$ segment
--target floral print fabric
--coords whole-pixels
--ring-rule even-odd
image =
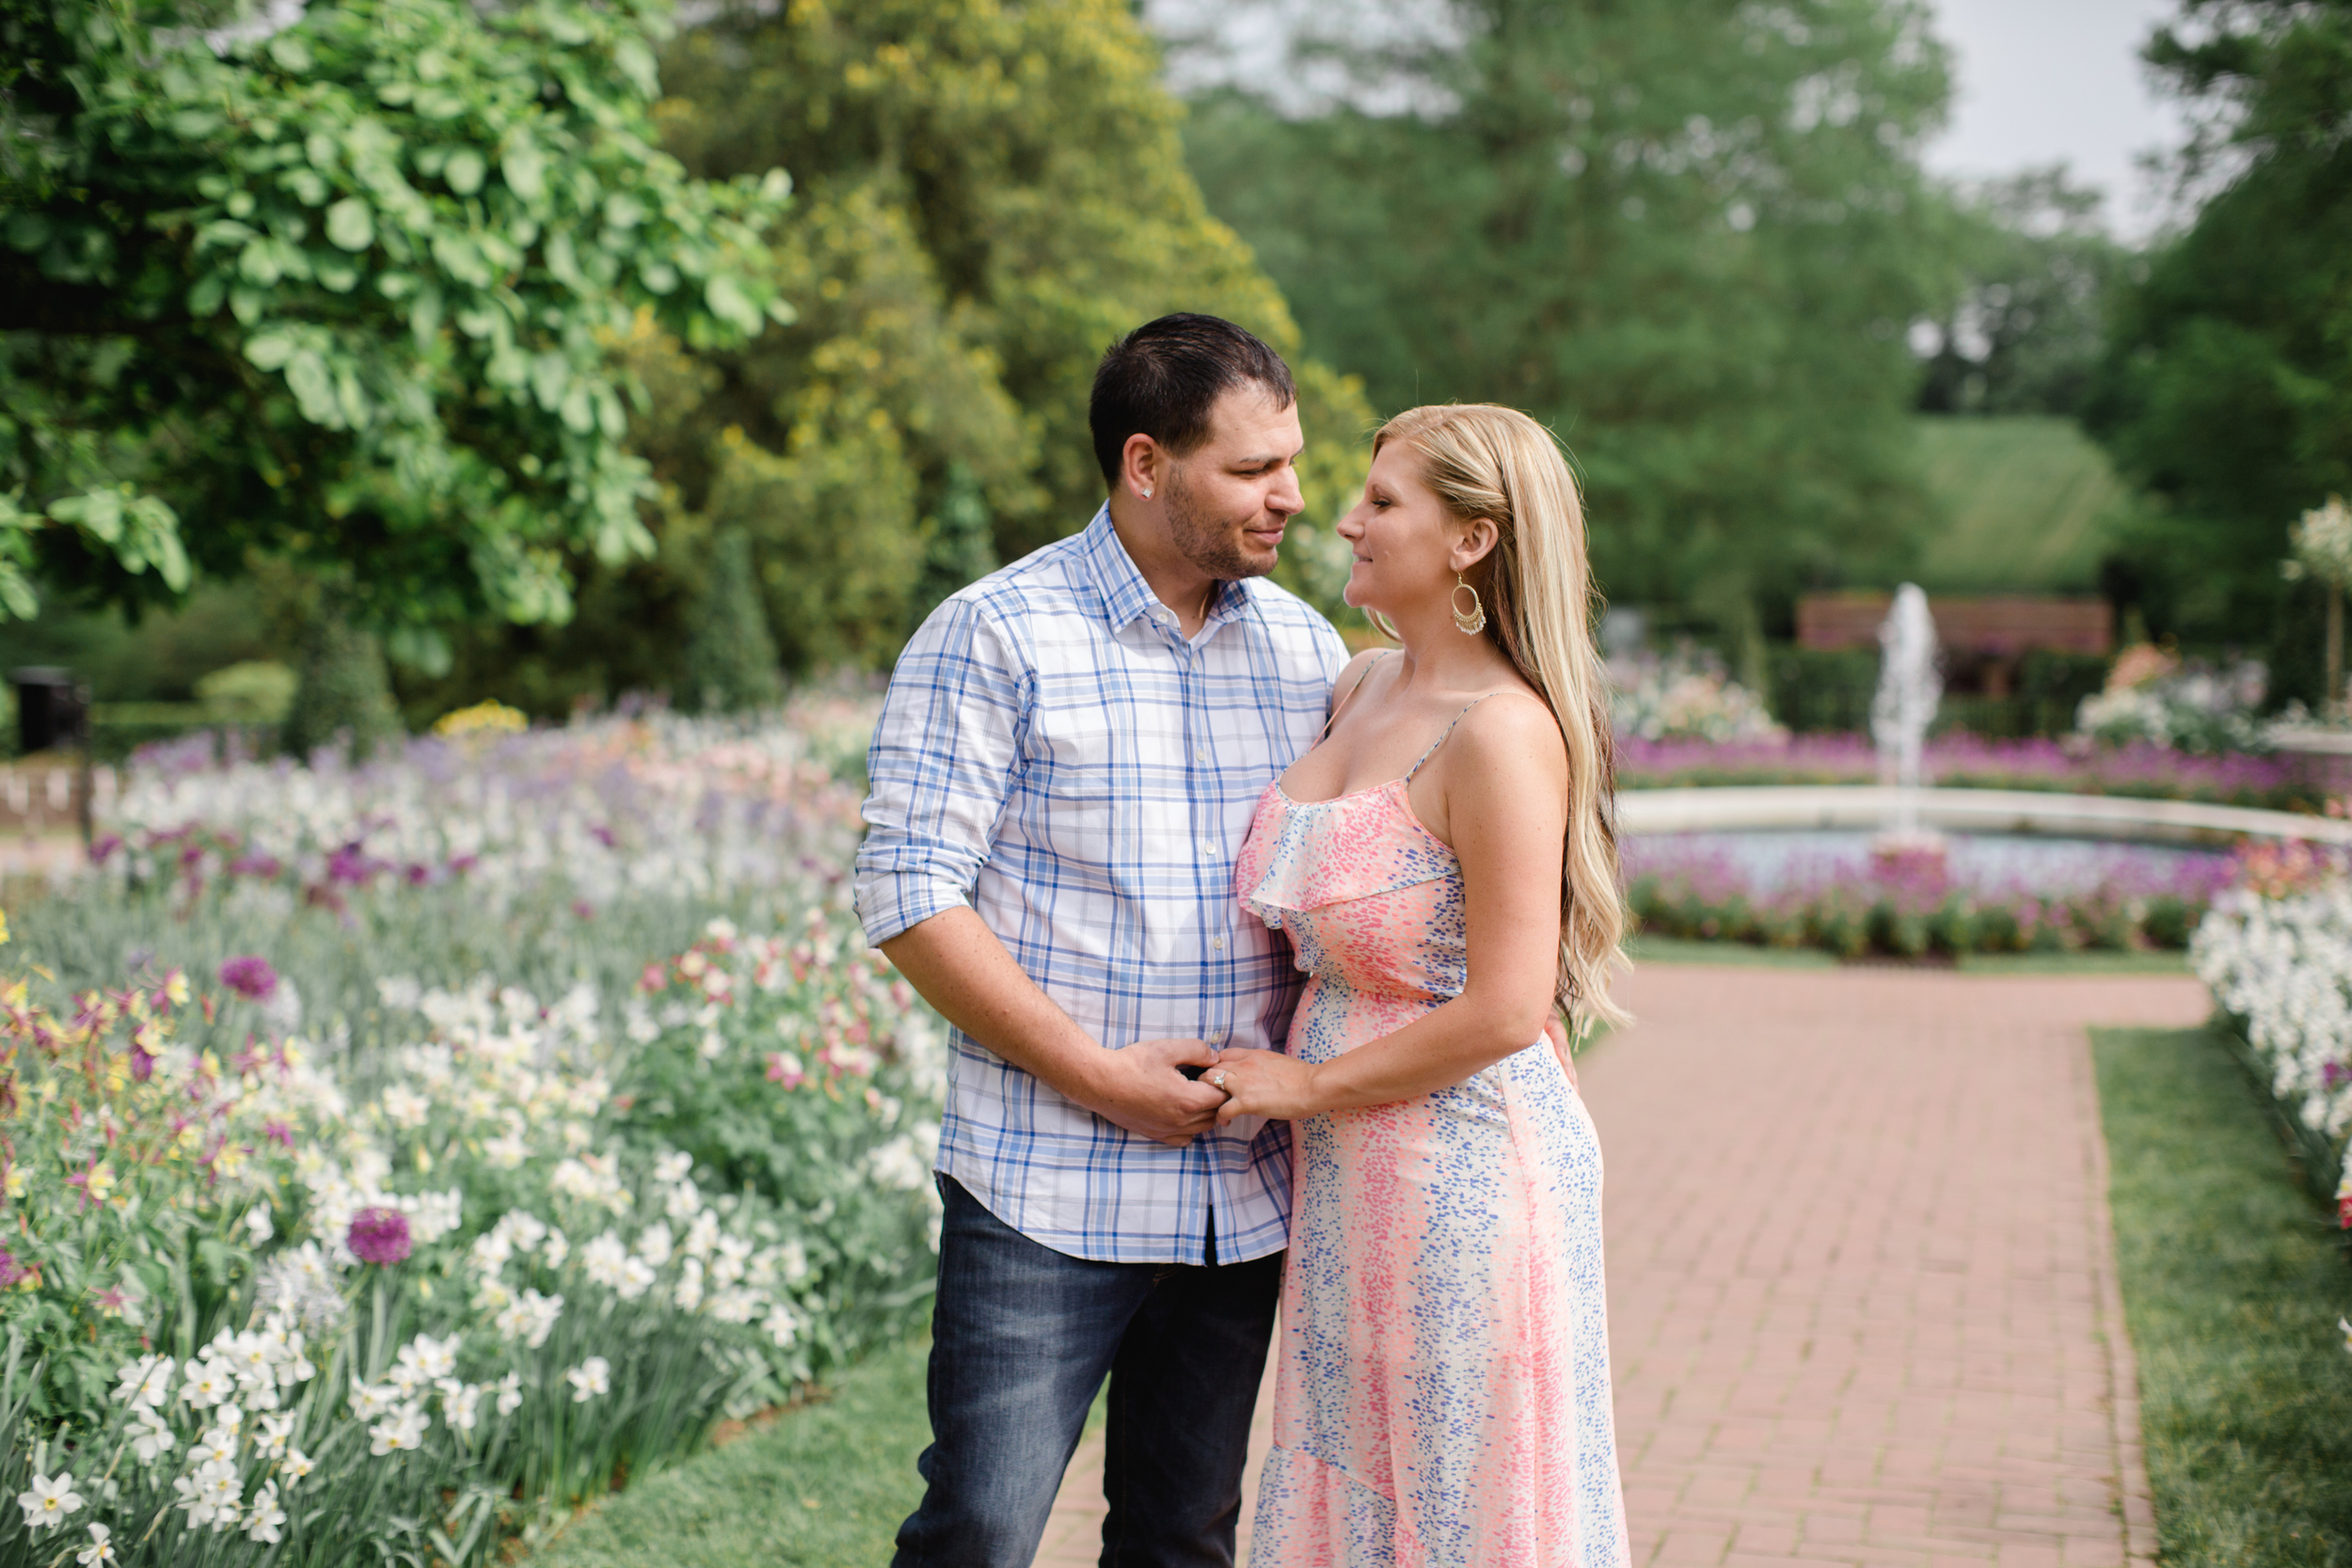
[[[1261,1483],[1251,1560],[1263,1568],[1620,1568],[1629,1561],[1609,1383],[1600,1219],[1601,1157],[1592,1122],[1546,1041],[1540,1040],[1462,1083],[1407,1101],[1306,1117],[1294,1127],[1295,1171],[1272,1449]],[[1288,1037],[1291,1055],[1312,1064],[1392,1032],[1461,992],[1468,966],[1463,885],[1454,853],[1418,822],[1406,793],[1409,778],[1314,804],[1291,801],[1276,784],[1262,796],[1237,867],[1236,885],[1250,911],[1289,935],[1308,983]]]

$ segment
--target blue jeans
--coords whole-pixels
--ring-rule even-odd
[[[1108,1374],[1104,1568],[1231,1568],[1248,1433],[1279,1294],[1280,1255],[1227,1265],[1129,1264],[1079,1259],[1041,1245],[1005,1224],[950,1178],[939,1177],[945,1210],[928,1394],[933,1441],[917,1461],[927,1495],[898,1533],[895,1568],[1029,1568],[1096,1392]]]

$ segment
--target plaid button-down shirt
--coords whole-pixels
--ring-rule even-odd
[[[1225,584],[1200,633],[1186,642],[1120,544],[1104,508],[1085,530],[959,592],[930,615],[898,659],[869,753],[868,832],[857,860],[857,907],[868,938],[879,944],[944,910],[968,903],[1043,991],[1105,1049],[1168,1037],[1280,1049],[1300,985],[1284,940],[1244,912],[1232,885],[1233,859],[1263,787],[1316,739],[1345,649],[1328,622],[1295,596],[1260,578]],[[938,1165],[1004,1221],[1037,1242],[1076,1258],[1124,1262],[1201,1262],[1213,1207],[1217,1259],[1236,1262],[1279,1250],[1286,1242],[1290,1167],[1287,1125],[1243,1117],[1176,1150],[1115,1127],[956,1030]]]

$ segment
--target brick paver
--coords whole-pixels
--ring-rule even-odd
[[[2189,1026],[2206,1015],[2205,992],[2188,978],[1994,978],[1899,970],[1806,971],[1650,966],[1624,992],[1642,1022],[1589,1057],[1581,1073],[1607,1158],[1606,1223],[1618,1433],[1637,1564],[1836,1564],[1867,1568],[2117,1568],[2153,1560],[2153,1533],[2138,1436],[2135,1376],[2115,1286],[2088,1023]],[[1100,1548],[1100,1445],[1089,1443],[1073,1462],[1038,1568],[1089,1565]],[[1249,1492],[1267,1436],[1262,1399]]]

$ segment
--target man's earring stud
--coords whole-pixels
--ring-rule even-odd
[[[1140,493],[1143,499],[1150,499],[1152,494],[1152,490],[1148,486],[1142,488]]]

